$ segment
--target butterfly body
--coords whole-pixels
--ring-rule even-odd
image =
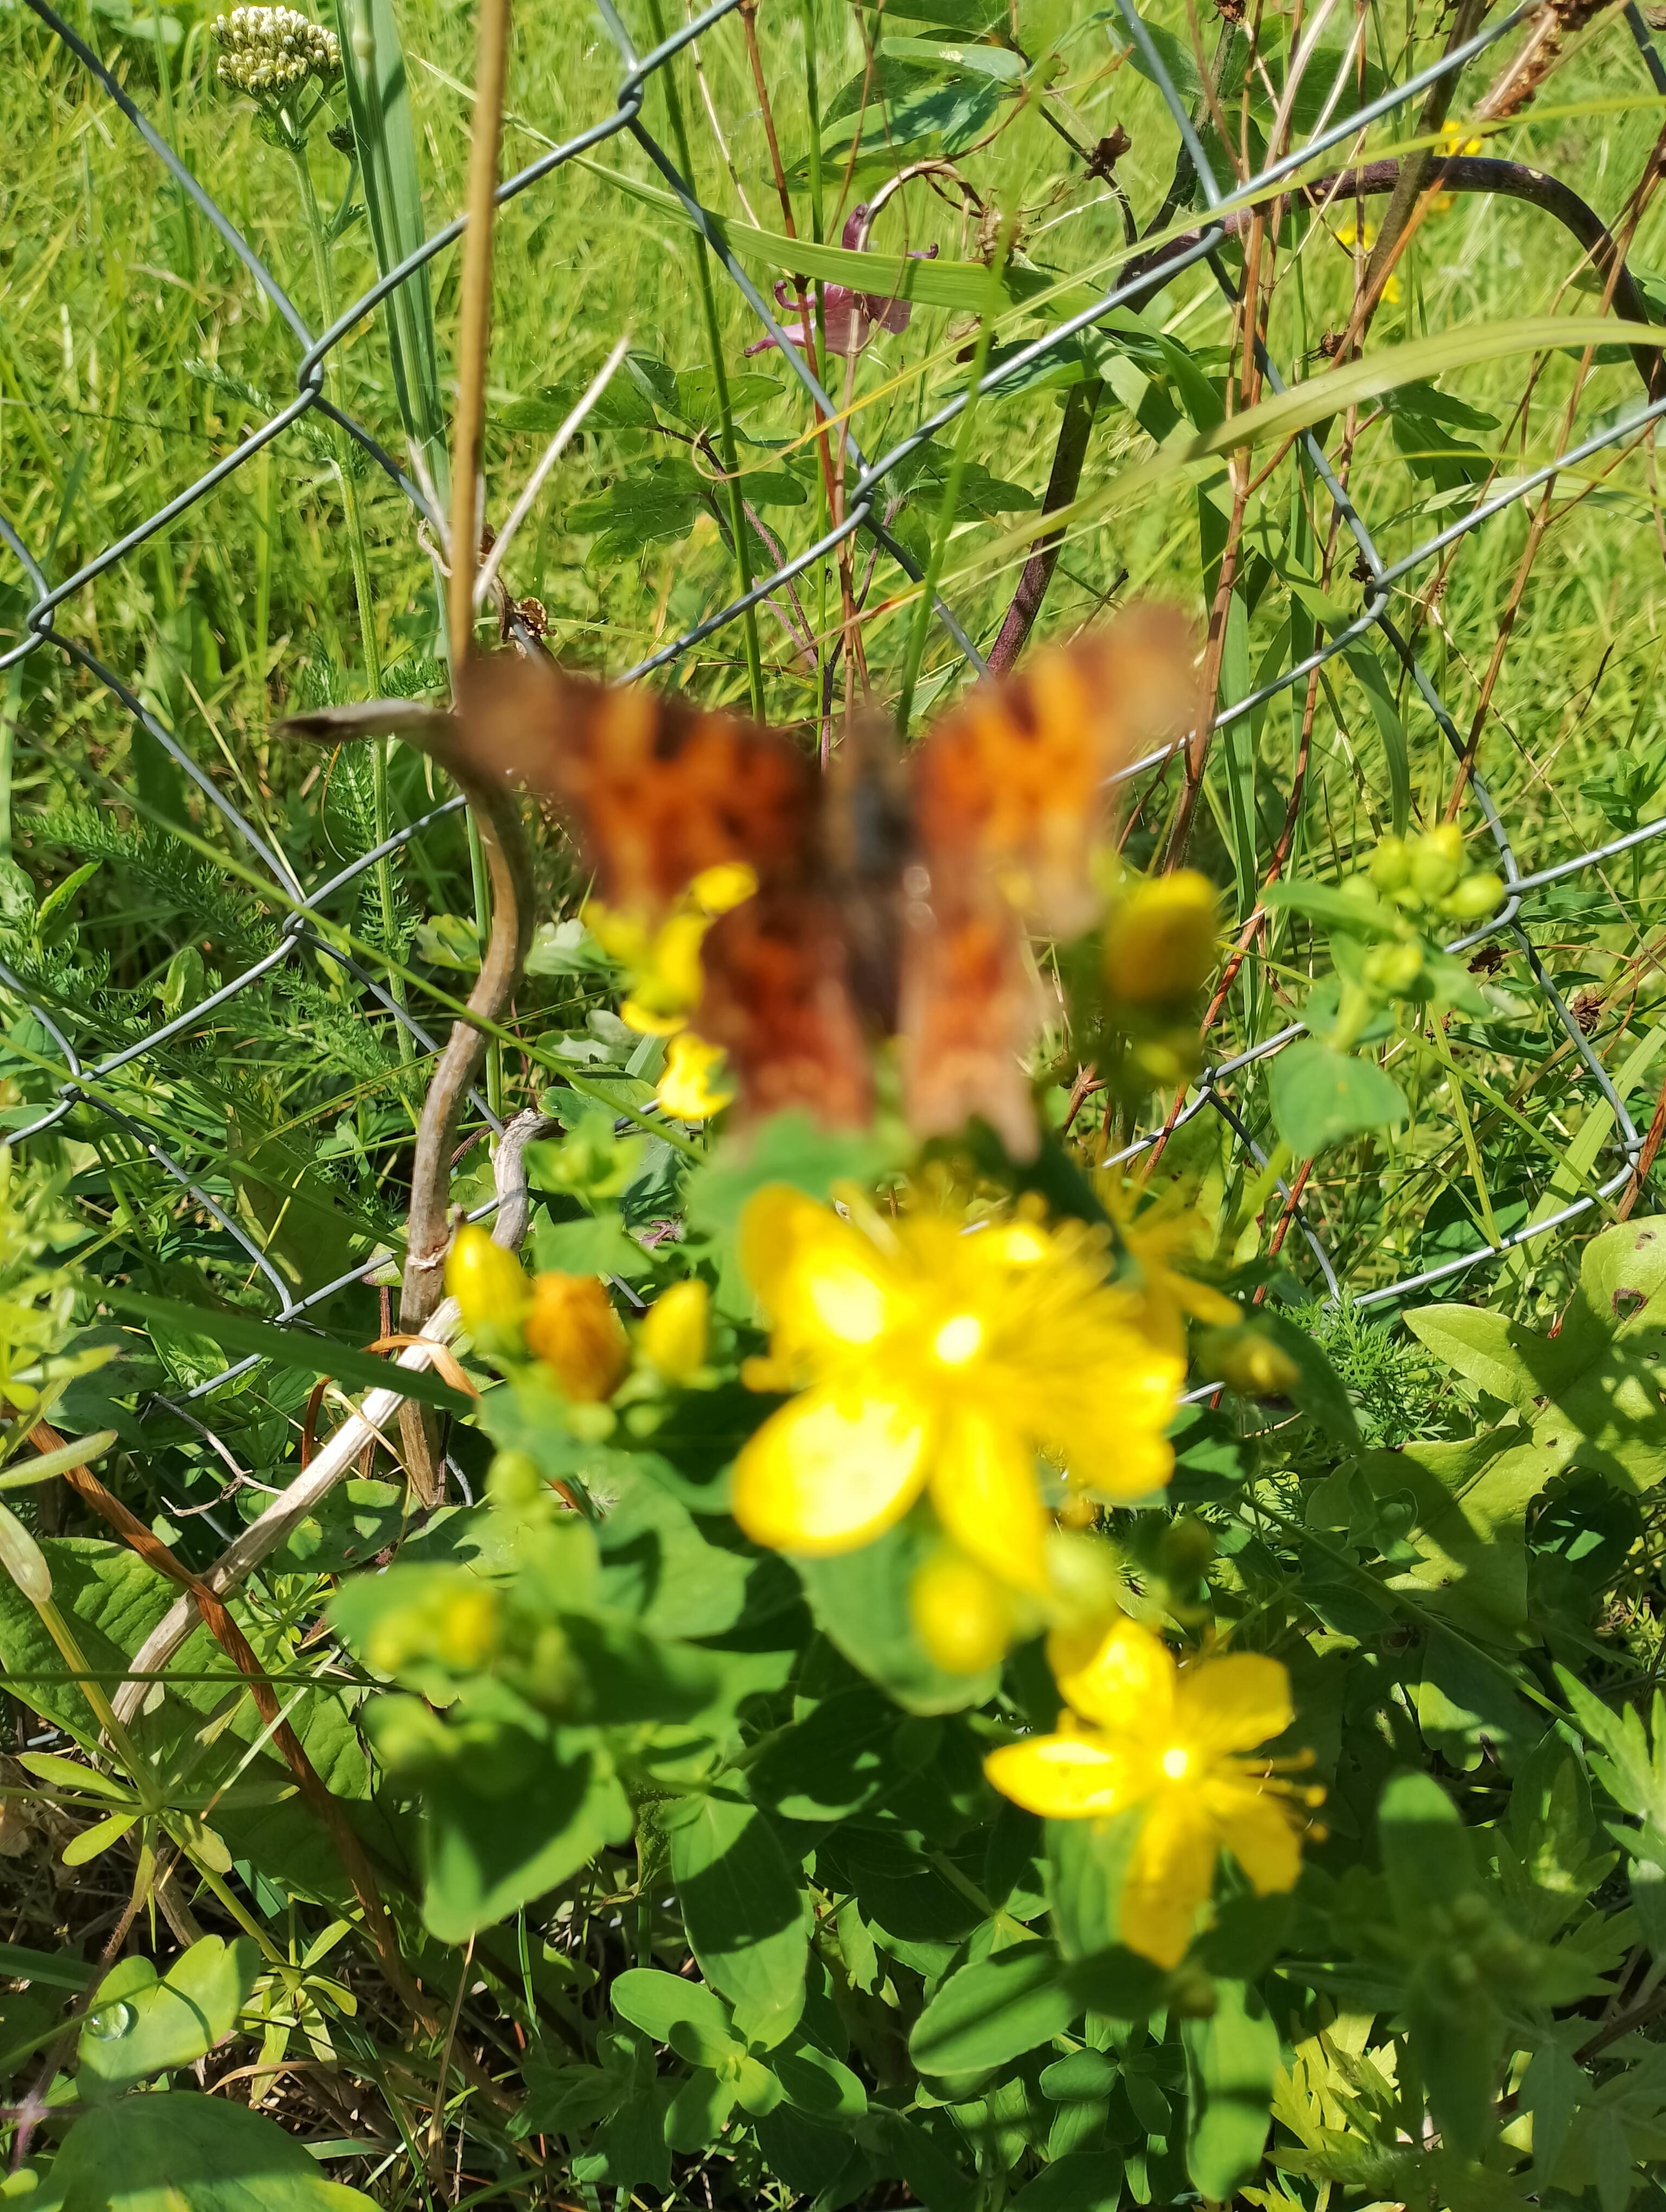
[[[542,662],[502,656],[470,665],[462,690],[459,737],[481,774],[517,781],[550,805],[574,836],[604,901],[656,927],[703,870],[743,863],[755,873],[757,892],[714,922],[702,943],[703,992],[693,1023],[728,1055],[743,1120],[797,1106],[830,1127],[862,1126],[873,1116],[874,1043],[897,1036],[906,1113],[917,1134],[947,1133],[982,1114],[1018,1158],[1034,1153],[1037,1134],[1025,1060],[1047,1006],[1027,932],[1068,936],[1091,925],[1099,904],[1091,859],[1109,819],[1109,779],[1141,743],[1183,726],[1192,702],[1190,641],[1178,617],[1145,608],[1067,647],[1041,655],[1022,677],[976,687],[905,756],[877,723],[854,725],[825,775],[793,737],[727,715],[591,682]]]

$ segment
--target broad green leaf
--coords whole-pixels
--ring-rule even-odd
[[[938,2076],[977,2075],[1066,2033],[1081,2006],[1066,1982],[1060,1954],[1051,1943],[1025,1942],[963,1966],[936,1990],[915,2024],[909,2039],[910,2056],[923,2072]]]
[[[611,1982],[609,1993],[613,2009],[660,2045],[670,2045],[676,2029],[689,2029],[714,2055],[697,2057],[679,2043],[679,2052],[692,2063],[714,2067],[730,2051],[738,2054],[742,2046],[732,2030],[730,2009],[716,1994],[702,1984],[654,1968],[629,1969]]]
[[[278,2124],[226,2096],[167,2093],[120,2100],[99,2107],[74,2125],[49,2174],[47,2187],[53,2212],[373,2212],[373,2199],[325,2178],[302,2142]]]
[[[1384,1790],[1377,1816],[1383,1863],[1396,1915],[1408,1929],[1422,1929],[1432,1907],[1447,1905],[1474,1887],[1474,1863],[1468,1838],[1456,1808],[1434,1778],[1420,1771],[1395,1774]]]
[[[1545,1358],[1545,1340],[1501,1314],[1470,1305],[1444,1305],[1415,1310],[1406,1316],[1407,1325],[1438,1358],[1485,1392],[1529,1413],[1543,1387],[1523,1356],[1532,1352]],[[1562,1360],[1554,1352],[1548,1355],[1553,1364],[1561,1365]]]
[[[668,2147],[686,2155],[707,2152],[715,2146],[736,2101],[736,2085],[702,2065],[677,2085],[666,2114],[665,2132]]]
[[[630,1808],[599,1741],[582,1729],[561,1729],[549,1744],[508,1727],[471,1756],[465,1753],[427,1778],[423,1796],[423,1923],[442,1942],[460,1943],[565,1881],[607,1844],[622,1842],[630,1832]]]
[[[898,1716],[893,1705],[870,1689],[857,1688],[836,1692],[771,1744],[751,1773],[754,1795],[784,1818],[809,1821],[842,1820],[875,1799],[897,1779],[894,1761],[887,1755],[897,1731]]]
[[[1297,1160],[1310,1160],[1345,1139],[1375,1128],[1402,1126],[1409,1117],[1409,1109],[1401,1087],[1375,1062],[1336,1052],[1310,1038],[1290,1045],[1274,1061],[1270,1083],[1272,1113],[1278,1133]]]
[[[1124,2196],[1123,2159],[1116,2149],[1102,2148],[1090,2152],[1078,2151],[1055,2157],[1008,2202],[1008,2212],[1116,2212]]]
[[[804,2005],[809,1936],[809,1900],[802,1880],[766,1814],[739,1796],[714,1794],[683,1801],[666,1814],[672,1874],[690,1947],[708,1983],[734,2006],[736,2028],[748,2041],[769,2047],[792,2029]]]
[[[919,1714],[948,1713],[982,1704],[994,1687],[994,1669],[974,1677],[952,1674],[935,1667],[921,1649],[909,1609],[909,1593],[915,1573],[936,1538],[909,1520],[860,1550],[837,1557],[793,1561],[818,1626],[846,1658],[909,1711]]]
[[[861,2118],[868,2110],[867,2094],[859,2077],[840,2060],[800,2036],[795,2036],[771,2054],[769,2062],[789,2101],[800,2110],[832,2121]]]
[[[162,1328],[205,1337],[236,1357],[252,1354],[287,1370],[332,1379],[356,1389],[393,1388],[404,1395],[453,1413],[467,1413],[474,1402],[428,1370],[402,1368],[354,1346],[333,1343],[298,1328],[280,1328],[243,1315],[150,1296],[122,1287],[100,1285],[101,1302]]]
[[[1526,1526],[1530,1508],[1564,1463],[1560,1453],[1533,1443],[1519,1428],[1507,1426],[1459,1441],[1414,1442],[1396,1451],[1367,1453],[1358,1463],[1359,1474],[1378,1498],[1388,1501],[1409,1492],[1416,1516],[1404,1539],[1419,1555],[1414,1565],[1395,1566],[1386,1577],[1388,1588],[1406,1589],[1472,1637],[1508,1644],[1520,1641],[1527,1622]]]
[[[1297,879],[1269,885],[1262,895],[1264,903],[1271,908],[1296,912],[1322,925],[1371,939],[1393,933],[1393,917],[1367,888],[1359,891]]]
[[[1243,1982],[1222,1979],[1214,1985],[1215,2009],[1206,2017],[1183,2020],[1181,2033],[1187,2059],[1189,2106],[1186,2145],[1187,2171],[1204,2199],[1230,2203],[1258,2168],[1270,2125],[1269,2108],[1280,2061],[1280,2035],[1256,1990]]]
[[[112,2098],[156,2075],[189,2064],[231,2034],[261,1968],[258,1950],[247,1937],[227,1943],[219,1936],[206,1936],[186,1950],[159,1980],[150,1960],[132,1954],[117,1962],[100,1984],[79,2038],[77,2084],[84,2099]]]
[[[623,1475],[623,1486],[596,1530],[601,1559],[600,1602],[632,1615],[644,1632],[657,1637],[705,1638],[721,1635],[733,1628],[742,1617],[753,1564],[742,1552],[708,1541],[694,1516],[648,1474],[632,1469],[621,1454],[615,1462]]]

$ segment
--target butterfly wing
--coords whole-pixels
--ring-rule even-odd
[[[851,992],[845,942],[837,903],[812,886],[780,884],[765,889],[714,922],[702,944],[703,994],[693,1021],[698,1033],[723,1048],[738,1085],[737,1117],[745,1124],[787,1109],[801,1109],[825,1127],[863,1127],[872,1119],[873,1102],[869,1042]]]
[[[820,786],[815,766],[784,734],[658,696],[639,686],[611,688],[560,670],[553,663],[504,653],[470,665],[463,688],[462,740],[478,771],[519,783],[556,811],[575,839],[605,903],[656,921],[700,872],[717,865],[746,862],[765,884],[801,877],[814,851]]]
[[[1144,607],[1067,647],[1039,654],[1021,674],[977,686],[922,740],[909,761],[915,854],[907,872],[899,1025],[905,1102],[910,1126],[921,1136],[951,1133],[976,1114],[994,1126],[1014,1158],[1033,1157],[1038,1134],[1025,1060],[1045,1017],[1047,1001],[1027,946],[1025,923],[1050,936],[1077,935],[1096,920],[1101,899],[1091,862],[1111,814],[1110,777],[1153,738],[1185,726],[1195,697],[1189,630],[1177,614]]]
[[[1191,639],[1185,620],[1171,610],[1142,606],[1066,647],[1037,654],[1021,673],[975,688],[918,745],[910,761],[916,848],[935,885],[981,866],[1033,926],[1049,936],[1077,935],[1094,921],[1100,904],[1090,864],[1112,810],[1109,780],[1146,744],[1186,726],[1195,707]]]
[[[1018,913],[992,883],[973,872],[933,888],[929,899],[909,899],[906,909],[899,1015],[899,1054],[906,1114],[909,1127],[919,1138],[953,1134],[976,1115],[993,1127],[1014,1159],[1033,1158],[1038,1137],[1025,1057],[1044,1017],[1046,1004]]]

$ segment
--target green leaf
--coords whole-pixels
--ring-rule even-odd
[[[739,1551],[708,1541],[699,1521],[648,1475],[633,1469],[623,1455],[617,1455],[610,1470],[609,1489],[622,1476],[622,1486],[596,1530],[602,1563],[599,1594],[601,1602],[632,1615],[644,1632],[656,1637],[702,1638],[720,1636],[737,1626],[745,1607],[748,1586],[756,1562]]]
[[[671,2045],[690,2063],[713,2068],[745,2048],[732,2029],[730,2009],[716,1994],[703,1984],[655,1969],[629,1969],[612,1981],[609,1990],[613,2008],[659,2044]]]
[[[754,1794],[783,1818],[811,1821],[839,1820],[875,1800],[897,1778],[888,1755],[899,1722],[896,1709],[871,1689],[855,1688],[836,1692],[773,1742],[751,1772]]]
[[[83,1989],[93,1978],[94,1967],[68,1953],[45,1954],[12,1944],[0,1943],[0,1978],[71,1990]]]
[[[607,1844],[621,1842],[630,1832],[630,1809],[599,1741],[580,1729],[559,1730],[550,1744],[508,1727],[494,1734],[476,1756],[464,1755],[426,1778],[424,1790],[423,1917],[429,1930],[443,1942],[459,1943],[568,1879]]]
[[[1270,2125],[1270,2104],[1280,2061],[1280,2036],[1256,1991],[1244,1982],[1224,1979],[1215,1984],[1216,2008],[1210,2016],[1183,2020],[1180,2030],[1187,2059],[1189,2098],[1186,2145],[1187,2172],[1203,2198],[1230,2203],[1258,2169]]]
[[[1394,916],[1366,886],[1355,890],[1298,879],[1269,885],[1262,894],[1262,903],[1276,910],[1296,912],[1314,921],[1372,941],[1395,934]]]
[[[673,1876],[690,1947],[708,1982],[734,2006],[736,2028],[747,2040],[767,2047],[791,2031],[804,2005],[810,1926],[809,1900],[800,1871],[789,1858],[769,1819],[739,1796],[714,1794],[686,1800],[666,1814]]]
[[[1277,1131],[1297,1160],[1310,1160],[1344,1139],[1376,1127],[1399,1126],[1409,1119],[1409,1109],[1400,1086],[1375,1062],[1338,1053],[1310,1038],[1290,1045],[1274,1061],[1270,1085],[1272,1112]]]
[[[866,1132],[824,1131],[806,1115],[796,1109],[772,1116],[749,1134],[745,1144],[726,1139],[710,1158],[690,1175],[686,1188],[689,1225],[714,1237],[733,1234],[746,1201],[758,1190],[772,1183],[786,1183],[818,1200],[826,1200],[836,1184],[846,1181],[869,1187],[897,1162],[895,1147]]]
[[[287,1370],[331,1378],[356,1389],[393,1389],[408,1397],[458,1414],[471,1412],[474,1401],[427,1370],[402,1368],[352,1346],[335,1343],[295,1327],[281,1328],[241,1315],[100,1284],[100,1302],[161,1327],[205,1337],[224,1350],[240,1357],[252,1354]]]
[[[1116,2212],[1123,2195],[1123,2160],[1116,2150],[1103,2149],[1067,2153],[1052,2160],[1009,2201],[1007,2212]]]
[[[373,2200],[359,2191],[326,2179],[303,2143],[275,2122],[226,2097],[167,2092],[124,2100],[98,2108],[75,2125],[52,2168],[47,2185],[54,2212],[374,2212]]]
[[[88,2100],[113,2097],[155,2075],[192,2063],[231,2034],[260,1970],[260,1954],[252,1940],[240,1937],[228,1945],[219,1936],[205,1936],[180,1956],[159,1981],[152,1961],[132,1954],[117,1962],[100,1985],[79,2039],[77,2086]]]
[[[1080,2002],[1067,1984],[1059,1953],[1050,1942],[1023,1942],[961,1967],[935,1991],[915,2026],[909,2039],[910,2055],[921,2071],[939,2077],[981,2075],[1067,2032],[1080,2010]]]
[[[1421,1928],[1432,1906],[1446,1905],[1474,1887],[1474,1863],[1468,1837],[1457,1811],[1438,1782],[1425,1772],[1395,1774],[1385,1789],[1377,1815],[1383,1863],[1396,1915],[1407,1929]]]
[[[1395,835],[1405,836],[1410,813],[1411,782],[1408,737],[1394,696],[1377,654],[1363,642],[1345,649],[1343,658],[1364,690],[1383,745],[1389,781],[1391,827]]]
[[[857,1551],[837,1557],[793,1560],[818,1626],[843,1656],[907,1710],[918,1714],[946,1713],[983,1704],[994,1692],[998,1670],[971,1676],[952,1674],[935,1666],[922,1651],[913,1631],[908,1596],[915,1573],[938,1539],[910,1519]]]

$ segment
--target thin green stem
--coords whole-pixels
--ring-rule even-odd
[[[1441,1018],[1432,1014],[1429,1026],[1436,1051],[1445,1070],[1447,1084],[1472,1180],[1475,1188],[1484,1233],[1490,1246],[1497,1251],[1501,1241],[1493,1210],[1479,1150],[1459,1075]]]
[[[334,469],[340,491],[369,696],[380,697],[383,686],[383,669],[376,631],[373,585],[362,519],[344,434],[333,425]],[[335,319],[335,297],[329,262],[329,243],[302,138],[292,134],[287,142],[295,168],[309,240],[321,315],[326,325]],[[380,739],[371,744],[373,842],[380,846],[389,836],[391,814],[387,777],[392,740]],[[398,916],[391,858],[385,856],[376,862],[374,874],[385,939],[390,951],[397,942]],[[400,1057],[406,1063],[414,1059],[414,1042],[403,1023],[396,1024]],[[403,985],[394,982],[392,994],[401,1009],[405,1003]]]
[[[731,398],[706,242],[702,235],[696,240],[696,268],[716,391],[720,421],[720,444],[726,476],[726,500],[741,594],[750,592],[752,581],[748,524],[744,507]],[[748,607],[741,618],[753,714],[761,719],[764,713],[762,663],[755,609]],[[684,113],[672,70],[660,70],[671,125],[684,175],[691,179],[695,173]],[[662,0],[649,0],[656,41],[663,42],[666,35]]]
[[[988,297],[982,317],[971,366],[966,401],[962,410],[952,458],[943,490],[939,515],[909,637],[897,708],[897,727],[906,734],[912,713],[913,699],[933,617],[937,592],[956,519],[980,398],[979,387],[986,371],[1002,294],[1002,279],[1015,231],[1013,222],[1004,222],[989,265]]]

